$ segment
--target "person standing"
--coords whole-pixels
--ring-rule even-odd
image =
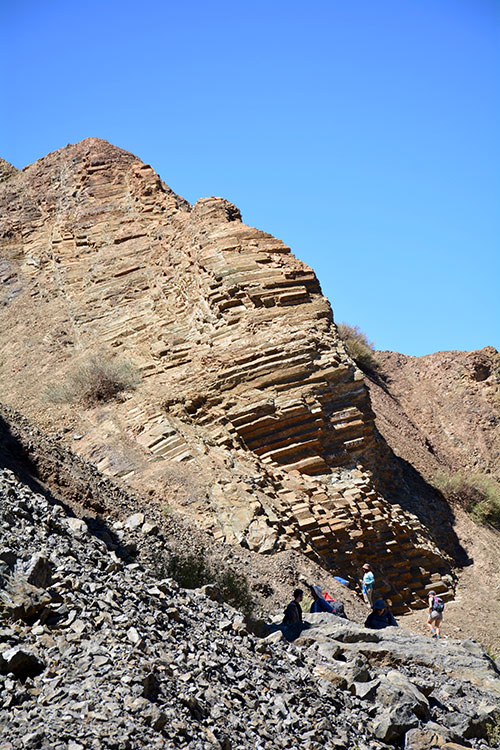
[[[440,639],[441,636],[440,631],[440,627],[443,619],[444,603],[441,598],[437,596],[435,591],[431,590],[428,596],[428,617],[427,624],[430,629],[432,638]]]
[[[373,604],[373,592],[375,579],[370,564],[366,563],[362,566],[363,576],[360,580],[364,600],[368,607],[372,608]]]

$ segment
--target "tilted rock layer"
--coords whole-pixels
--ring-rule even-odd
[[[223,541],[239,543],[264,553],[286,548],[298,549],[344,575],[353,575],[362,561],[374,562],[381,593],[390,593],[396,605],[422,606],[421,598],[431,588],[446,593],[450,584],[448,559],[418,518],[402,508],[396,492],[389,503],[373,483],[371,472],[378,451],[369,397],[361,376],[337,335],[329,303],[322,295],[317,278],[280,240],[242,223],[238,209],[222,198],[205,198],[191,206],[167,187],[149,165],[103,141],[92,138],[52,153],[20,172],[3,163],[0,190],[0,274],[1,286],[0,331],[3,345],[1,398],[50,430],[64,428],[77,439],[76,449],[104,472],[161,497],[175,485],[178,503],[186,505],[199,524]],[[121,400],[92,409],[43,402],[44,388],[64,380],[90,352],[133,364],[141,376],[138,388]]]

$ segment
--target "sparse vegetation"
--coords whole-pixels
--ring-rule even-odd
[[[164,571],[165,575],[175,580],[181,587],[191,589],[200,587],[209,583],[214,583],[214,575],[208,564],[204,555],[200,553],[196,554],[174,554],[169,558]]]
[[[135,388],[139,380],[138,372],[130,363],[119,360],[105,354],[92,354],[83,359],[67,376],[63,382],[49,386],[46,390],[46,396],[48,400],[58,403],[65,402],[80,402],[88,406],[94,406],[117,397],[120,393]]]
[[[494,650],[489,646],[486,646],[486,651],[489,657],[494,661],[498,658],[498,656]]]
[[[217,586],[224,601],[233,606],[247,616],[250,616],[254,608],[254,602],[251,595],[247,578],[238,572],[229,570],[223,571],[215,568],[202,551],[187,554],[177,553],[170,556],[166,564],[162,564],[157,572],[161,575],[173,578],[181,587],[190,589],[197,588],[207,584],[213,584]]]
[[[217,575],[216,582],[221,591],[222,598],[227,602],[246,615],[250,615],[253,609],[254,603],[252,599],[247,578],[245,576],[234,571],[227,571]]]
[[[477,523],[488,524],[500,530],[500,487],[496,481],[482,474],[473,474],[469,475],[459,474],[451,475],[440,473],[434,477],[433,484],[450,502],[459,504],[466,510]]]
[[[498,747],[500,744],[500,712],[496,712],[491,718],[491,721],[487,723],[486,728],[486,739],[489,746],[494,747]]]
[[[365,333],[361,331],[358,326],[351,326],[342,321],[337,327],[339,335],[344,342],[348,353],[350,356],[362,370],[375,371],[378,366],[377,360],[374,353],[374,343],[369,341]]]

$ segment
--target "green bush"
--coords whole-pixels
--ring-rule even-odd
[[[247,578],[243,575],[233,571],[227,571],[217,576],[216,583],[220,589],[222,597],[225,601],[246,615],[250,616],[254,606]]]
[[[496,481],[482,474],[472,474],[468,475],[460,474],[451,475],[440,473],[434,477],[433,484],[450,502],[459,504],[466,510],[477,523],[488,524],[500,530],[500,487]]]
[[[135,388],[139,380],[137,372],[130,363],[121,361],[104,354],[95,354],[88,356],[71,371],[63,382],[49,386],[46,390],[46,398],[53,402],[80,402],[89,407],[113,399],[121,392]]]
[[[344,342],[347,351],[350,356],[362,370],[372,371],[377,369],[378,365],[374,352],[374,343],[369,341],[365,333],[360,330],[358,326],[351,326],[344,322],[337,325],[338,334]]]
[[[209,583],[214,583],[214,576],[203,554],[190,554],[188,555],[174,554],[168,560],[165,570],[165,575],[175,580],[181,587],[191,589],[200,587]]]
[[[249,617],[254,609],[254,604],[247,578],[242,574],[231,570],[221,571],[208,561],[204,553],[200,552],[186,554],[178,553],[171,555],[164,566],[157,571],[159,575],[173,578],[182,588],[193,589],[208,584],[213,584],[217,586],[223,600]]]
[[[494,747],[500,747],[500,711],[494,714],[491,719],[487,724],[486,729],[486,739],[489,746]]]

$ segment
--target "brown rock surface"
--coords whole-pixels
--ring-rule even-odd
[[[430,481],[438,471],[486,473],[500,481],[500,355],[492,346],[470,352],[448,351],[420,357],[413,357],[391,352],[377,352],[381,378],[376,381],[367,379],[378,429],[396,454],[413,465]]]
[[[19,172],[10,170],[0,188],[0,271],[3,275],[0,315],[2,399],[48,431],[65,431],[65,439],[100,470],[164,503],[166,499],[216,539],[265,553],[296,549],[333,572],[356,578],[361,562],[373,562],[380,594],[391,594],[396,610],[421,606],[421,598],[430,587],[450,595],[450,554],[456,542],[446,506],[436,504],[432,520],[439,519],[440,536],[426,520],[419,494],[406,486],[399,470],[374,429],[371,405],[362,375],[346,353],[314,273],[280,241],[242,223],[238,209],[223,198],[203,198],[192,207],[165,185],[154,171],[134,156],[92,137],[51,154]],[[89,408],[79,403],[64,405],[42,398],[47,386],[63,381],[88,352],[132,363],[141,375],[137,389],[116,400]],[[383,454],[385,491],[371,473]]]

